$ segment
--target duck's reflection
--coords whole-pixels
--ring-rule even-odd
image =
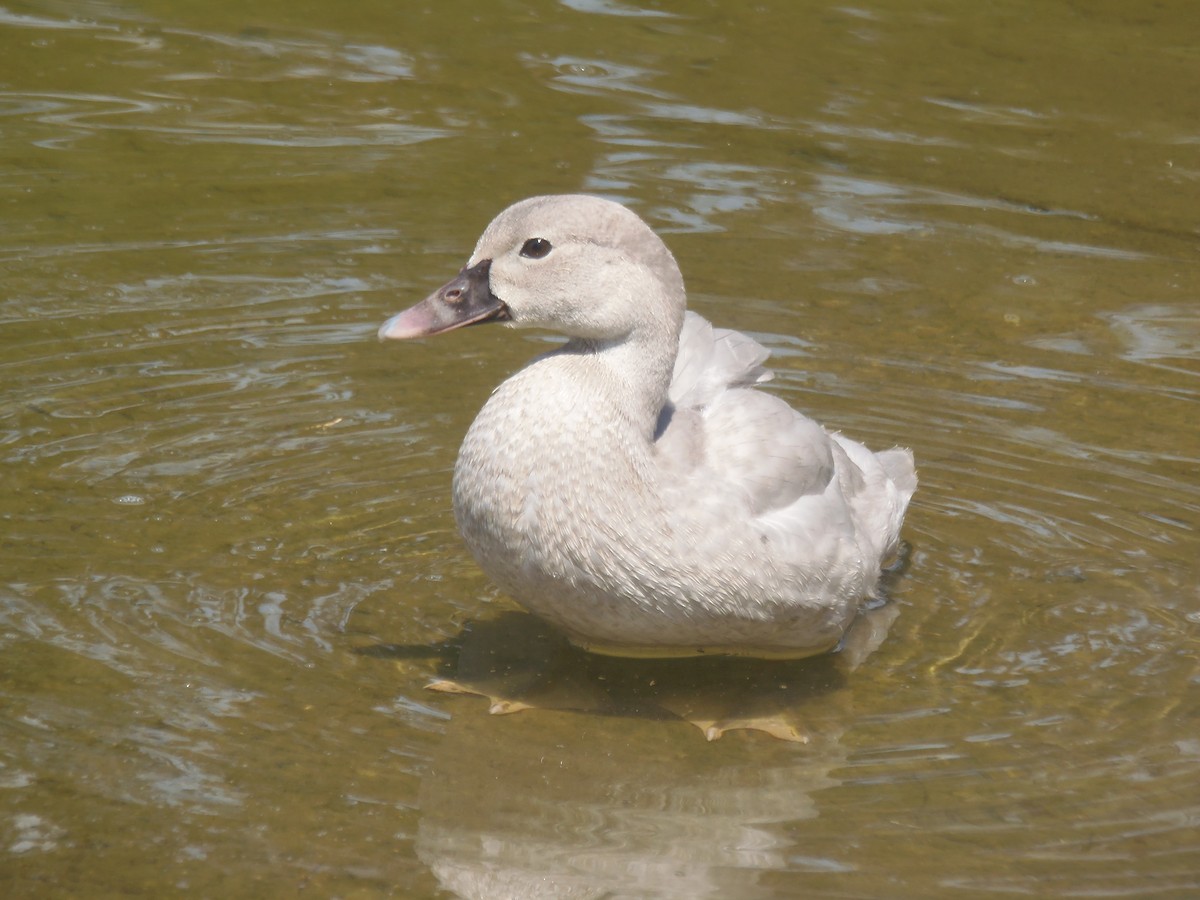
[[[610,718],[585,719],[586,727],[563,727],[565,716],[528,717],[514,729],[494,718],[462,716],[452,724],[444,750],[422,783],[417,853],[443,887],[464,898],[719,897],[751,898],[773,894],[758,883],[764,872],[785,870],[792,848],[786,824],[816,815],[812,793],[836,784],[828,773],[842,762],[836,740],[816,739],[802,750],[774,741],[769,763],[752,750],[763,741],[709,745],[678,728],[674,738],[644,721]]]
[[[510,613],[486,622],[474,622],[465,627],[455,643],[456,652],[445,656],[429,688],[445,692],[474,694],[487,698],[492,714],[510,713],[526,709],[567,710],[640,719],[679,719],[699,726],[711,741],[732,728],[755,728],[789,740],[804,741],[807,736],[798,717],[808,697],[836,688],[844,676],[831,655],[792,663],[721,657],[662,660],[633,660],[596,655],[572,646],[559,634],[528,614]]]
[[[846,672],[878,643],[895,613],[885,606],[864,617],[841,654],[794,662],[717,659],[651,661],[601,658],[576,649],[533,617],[518,612],[468,626],[440,658],[435,684],[487,697],[494,712],[538,709],[515,717],[464,713],[452,716],[443,742],[422,783],[417,852],[445,888],[464,898],[688,897],[767,897],[777,893],[764,873],[788,871],[793,849],[786,824],[817,815],[813,794],[838,783],[830,774],[845,761],[838,739],[838,722],[844,712]],[[699,725],[710,739],[739,727],[793,740],[786,743],[756,734],[707,744],[685,721]],[[396,658],[417,655],[394,646],[367,651]]]

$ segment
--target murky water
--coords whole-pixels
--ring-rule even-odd
[[[0,703],[0,887],[6,896],[355,896],[574,897],[1185,896],[1200,890],[1200,591],[1197,587],[1200,437],[1200,24],[1190,3],[829,4],[581,0],[483,4],[174,4],[33,1],[0,7],[0,336]],[[752,331],[775,351],[776,390],[825,422],[874,444],[913,446],[923,478],[906,530],[913,554],[882,609],[844,654],[797,664],[598,661],[565,646],[489,587],[457,540],[449,510],[449,471],[459,439],[490,388],[538,349],[540,338],[481,328],[416,345],[379,346],[376,325],[455,272],[491,215],[517,197],[572,189],[625,199],[668,236],[700,310],[721,324]],[[710,744],[686,719],[731,724],[782,711],[807,745],[736,729]],[[424,690],[447,673],[527,712],[489,717],[487,700]]]

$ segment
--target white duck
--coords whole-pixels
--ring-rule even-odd
[[[527,609],[562,629],[575,644],[600,653],[653,657],[722,653],[767,657],[801,657],[833,649],[878,581],[882,565],[897,549],[902,518],[917,482],[911,452],[897,448],[878,453],[824,428],[753,385],[771,377],[761,366],[769,352],[744,334],[716,328],[686,308],[683,278],[669,249],[643,221],[619,203],[584,195],[531,197],[506,209],[488,226],[460,275],[423,302],[389,319],[378,332],[385,338],[415,338],[487,321],[556,331],[569,338],[563,346],[539,356],[496,389],[472,424],[460,449],[452,485],[457,526],[483,570]]]

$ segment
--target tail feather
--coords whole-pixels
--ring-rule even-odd
[[[910,449],[898,447],[878,452],[876,456],[885,472],[903,496],[905,505],[916,490],[918,482],[913,454]]]

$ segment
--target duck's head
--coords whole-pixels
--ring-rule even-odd
[[[602,342],[620,342],[637,333],[678,335],[685,303],[682,277],[666,245],[639,217],[619,203],[586,195],[554,195],[524,199],[505,210],[486,228],[465,268],[452,280],[417,305],[390,318],[379,330],[380,338],[410,338],[428,336],[479,323],[498,320],[519,327],[542,327],[573,338]]]

